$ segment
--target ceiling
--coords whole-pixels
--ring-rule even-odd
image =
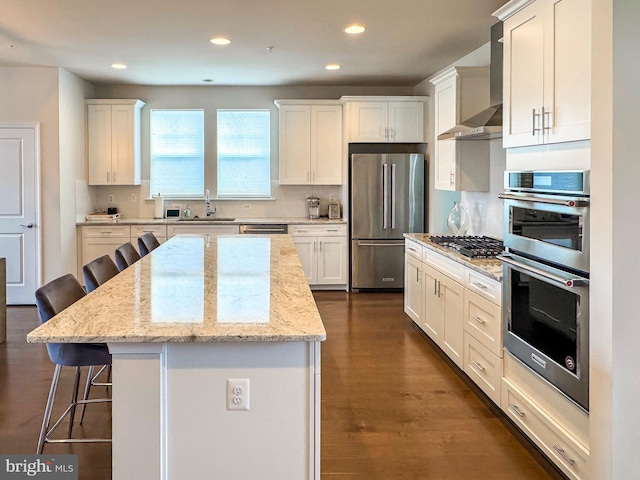
[[[491,14],[507,0],[95,0],[3,0],[0,21],[0,66],[50,66],[61,67],[93,83],[119,83],[152,85],[414,85],[490,40],[489,27],[497,21]],[[345,34],[342,29],[353,23],[363,24],[367,31],[358,35]],[[226,46],[212,45],[209,40],[216,36],[227,36],[232,43]],[[343,68],[333,71],[324,70],[327,63],[339,63]],[[111,68],[112,63],[124,63],[129,67],[123,71]]]

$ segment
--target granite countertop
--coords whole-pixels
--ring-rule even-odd
[[[182,342],[277,342],[322,341],[326,339],[326,332],[304,274],[291,237],[286,235],[252,236],[179,235],[171,239],[38,328],[28,334],[27,341],[31,343]]]
[[[345,219],[329,219],[325,217],[315,219],[311,219],[307,217],[286,217],[264,218],[242,218],[238,217],[232,221],[201,218],[196,220],[153,219],[151,218],[120,218],[114,221],[78,221],[77,226],[105,225],[122,224],[120,225],[157,224],[175,225],[202,224],[208,224],[212,225],[225,224],[237,225],[244,224],[301,224],[308,225],[343,224],[347,223]]]
[[[440,245],[430,241],[430,234],[426,233],[405,233],[404,237],[417,242],[424,246],[460,263],[478,272],[488,276],[496,280],[501,282],[503,274],[502,262],[494,258],[484,259],[472,259],[464,256],[452,250],[445,248]]]

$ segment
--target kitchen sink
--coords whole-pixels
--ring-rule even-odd
[[[178,221],[183,222],[205,222],[220,221],[231,222],[236,220],[237,219],[233,218],[213,217],[211,218],[191,217],[189,218],[182,218]]]

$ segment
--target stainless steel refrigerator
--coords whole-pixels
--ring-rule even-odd
[[[422,154],[352,154],[350,161],[350,200],[351,274],[350,283],[352,291],[356,292],[362,289],[373,289],[404,288],[404,233],[424,232],[424,158]]]

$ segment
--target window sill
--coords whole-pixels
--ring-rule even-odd
[[[230,201],[240,201],[244,202],[251,201],[274,201],[278,199],[275,197],[263,197],[265,198],[252,197],[240,198],[242,197],[234,198],[213,198],[213,196],[210,200],[211,202]],[[179,197],[163,196],[163,200],[172,202],[189,201],[198,201],[205,202],[205,197]],[[155,201],[155,197],[148,197],[144,199],[147,201]]]

